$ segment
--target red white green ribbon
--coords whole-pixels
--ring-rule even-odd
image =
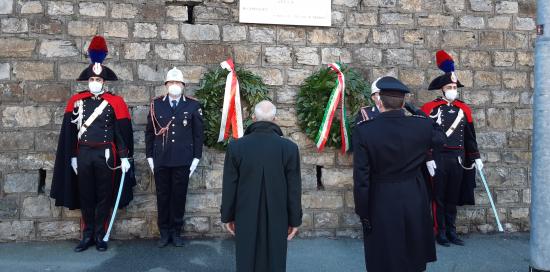
[[[241,105],[239,85],[233,62],[231,58],[221,63],[221,67],[229,71],[226,80],[222,114],[218,142],[221,142],[229,138],[231,128],[232,137],[236,139],[243,136],[243,126]]]
[[[350,142],[349,127],[346,116],[347,116],[345,106],[345,77],[341,70],[340,65],[336,63],[333,63],[328,65],[331,69],[337,73],[336,85],[331,94],[327,105],[325,109],[324,116],[316,138],[316,145],[320,153],[323,149],[328,139],[333,118],[338,106],[339,102],[341,102],[340,113],[340,128],[342,139],[341,151],[344,153],[349,150]]]

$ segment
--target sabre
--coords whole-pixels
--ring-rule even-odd
[[[467,170],[471,170],[476,167],[481,178],[488,196],[490,203],[496,219],[499,232],[503,232],[504,231],[499,218],[492,196],[489,190],[488,184],[486,180],[482,170],[477,168],[473,163],[471,167],[466,167],[462,164],[462,160],[461,157],[458,157],[458,161],[462,168]]]
[[[125,177],[125,173],[126,172],[122,171],[122,174],[119,187],[116,201],[114,206],[112,215],[108,229],[103,239],[104,242],[108,242],[109,240],[110,235],[114,222],[118,208],[119,203],[121,196],[123,185]]]
[[[496,208],[493,201],[492,196],[489,190],[489,188],[482,170],[476,167],[481,178],[488,196],[491,206],[495,216],[496,221],[498,226],[498,230],[501,232],[505,231],[504,230],[501,224]]]

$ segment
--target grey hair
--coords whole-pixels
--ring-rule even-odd
[[[276,111],[276,107],[270,101],[264,100],[263,100],[256,105],[254,110],[255,120],[258,121],[272,121],[275,119]]]

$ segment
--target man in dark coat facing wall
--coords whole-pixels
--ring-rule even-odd
[[[291,240],[295,235],[302,221],[301,193],[300,158],[297,145],[289,140],[282,137],[282,131],[273,121],[275,117],[276,109],[274,105],[268,101],[261,101],[255,108],[254,123],[247,128],[243,137],[230,143],[226,153],[224,168],[221,219],[230,233],[234,235],[236,240],[236,259],[237,271],[277,272],[286,270],[287,240]]]
[[[434,239],[426,186],[420,169],[425,163],[428,150],[439,147],[443,141],[440,133],[433,129],[432,121],[423,116],[406,116],[403,109],[405,93],[409,92],[408,88],[395,78],[385,77],[377,82],[380,93],[380,99],[377,103],[381,113],[375,118],[356,126],[353,133],[354,159],[354,191],[355,209],[363,225],[366,268],[370,272],[417,272],[426,270],[426,263],[436,260]]]

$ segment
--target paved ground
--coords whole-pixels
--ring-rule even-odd
[[[161,249],[155,247],[155,240],[134,240],[132,241],[111,241],[107,252],[98,252],[93,248],[81,253],[72,253],[75,241],[13,243],[0,244],[0,271],[122,271],[144,271],[155,272],[178,271],[234,271],[234,246],[232,240],[191,240],[182,248],[169,247]],[[428,271],[459,272],[498,272],[528,271],[529,260],[528,234],[504,234],[502,235],[473,235],[465,237],[466,247],[453,246],[449,248],[437,247],[438,261],[429,265]],[[312,271],[316,272],[327,271],[364,271],[362,240],[316,238],[318,239],[296,239],[289,244],[287,271]]]

